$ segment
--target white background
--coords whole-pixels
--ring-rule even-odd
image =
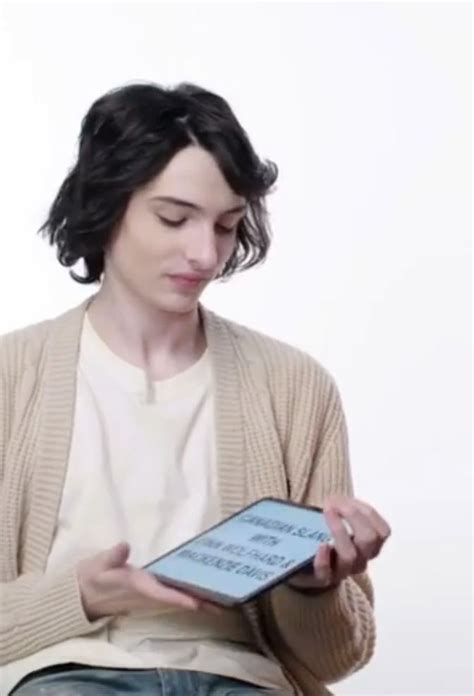
[[[207,305],[223,314],[308,350],[332,371],[341,389],[349,423],[354,474],[358,495],[377,506],[393,526],[393,536],[383,555],[371,567],[376,588],[379,632],[377,655],[365,670],[335,687],[336,694],[471,694],[471,619],[470,326],[470,5],[452,3],[389,4],[131,4],[3,5],[1,12],[1,123],[0,333],[55,314],[77,303],[91,291],[74,283],[56,262],[53,251],[34,234],[74,157],[80,120],[93,100],[108,89],[136,79],[171,84],[184,80],[198,82],[228,98],[261,156],[276,160],[281,172],[277,190],[269,200],[275,240],[266,265],[208,290]]]

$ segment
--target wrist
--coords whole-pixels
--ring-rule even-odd
[[[92,598],[94,594],[90,587],[87,575],[82,573],[82,570],[79,566],[76,570],[76,575],[82,607],[85,615],[88,620],[91,622],[103,617],[97,607],[94,606],[94,602]]]
[[[307,585],[301,585],[288,581],[286,584],[291,590],[299,594],[307,596],[319,596],[330,592],[337,589],[339,586],[340,582],[335,582],[325,586],[319,587],[315,585],[311,586]]]

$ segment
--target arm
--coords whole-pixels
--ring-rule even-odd
[[[284,662],[302,665],[318,682],[329,683],[341,679],[364,666],[373,654],[375,639],[375,626],[373,614],[373,593],[369,577],[364,573],[346,578],[337,588],[312,596],[301,593],[285,585],[278,587],[266,597],[263,604],[267,634],[273,638],[272,643]],[[331,382],[316,448],[307,477],[308,482],[303,502],[322,506],[323,500],[336,493],[352,496],[352,484],[349,462],[346,424],[337,388]]]
[[[68,639],[85,635],[100,629],[117,616],[144,610],[156,611],[159,606],[172,606],[193,611],[198,609],[213,610],[212,605],[188,596],[184,593],[160,584],[153,575],[143,569],[133,567],[127,561],[130,551],[129,544],[121,542],[114,546],[79,562],[75,568],[58,574],[45,575],[38,573],[22,575],[14,581],[0,586],[2,597],[0,604],[0,665],[25,657],[44,648]]]
[[[22,544],[28,544],[32,523],[25,511],[26,506],[23,502],[26,486],[32,486],[31,497],[43,500],[44,489],[34,489],[34,451],[27,458],[24,452],[18,455],[18,444],[23,441],[22,432],[14,424],[24,416],[18,410],[26,406],[14,402],[20,392],[25,405],[31,404],[31,391],[36,388],[35,373],[23,371],[23,353],[5,345],[5,339],[0,339],[0,664],[5,664],[31,655],[49,646],[98,631],[115,617],[136,610],[150,609],[154,611],[163,605],[192,609],[208,608],[207,603],[198,601],[176,590],[161,585],[151,573],[127,564],[130,549],[127,544],[120,543],[89,558],[79,559],[76,565],[60,571],[43,572],[48,548],[30,549],[26,564]],[[16,445],[15,458],[10,455]]]
[[[18,567],[20,555],[20,523],[11,501],[21,500],[22,492],[20,486],[28,485],[26,475],[18,482],[18,472],[9,471],[9,452],[15,428],[14,422],[18,415],[17,394],[22,394],[27,401],[28,395],[24,378],[25,350],[22,342],[16,339],[16,334],[0,338],[0,664],[4,664],[31,654],[43,648],[66,639],[91,632],[102,626],[104,622],[90,622],[84,614],[76,573],[73,568],[58,574],[54,573],[45,575],[42,571],[23,573]]]
[[[25,657],[53,644],[75,637],[85,635],[103,627],[110,619],[106,618],[90,622],[84,611],[75,569],[71,569],[58,574],[27,573],[10,582],[0,583],[0,665]]]

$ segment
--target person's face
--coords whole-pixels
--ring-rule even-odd
[[[189,146],[178,153],[158,176],[132,196],[123,218],[106,253],[105,276],[111,275],[136,297],[147,304],[163,311],[185,313],[195,308],[201,294],[210,281],[219,274],[232,254],[236,244],[236,228],[245,213],[246,200],[234,193],[227,183],[214,159],[207,151],[195,146]]]

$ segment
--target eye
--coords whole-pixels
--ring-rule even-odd
[[[216,229],[219,234],[225,235],[229,235],[235,232],[237,228],[237,226],[232,227],[228,227],[221,225],[217,224],[219,225],[216,225]]]
[[[184,218],[177,220],[166,218],[160,215],[157,215],[158,219],[165,225],[172,228],[177,228],[181,226],[186,222],[187,218]],[[237,228],[237,224],[232,227],[228,227],[223,225],[217,224],[216,229],[217,233],[221,235],[230,235],[234,233]]]
[[[179,227],[186,221],[186,217],[179,220],[172,220],[158,215],[159,220],[164,224],[167,226],[175,228]]]

